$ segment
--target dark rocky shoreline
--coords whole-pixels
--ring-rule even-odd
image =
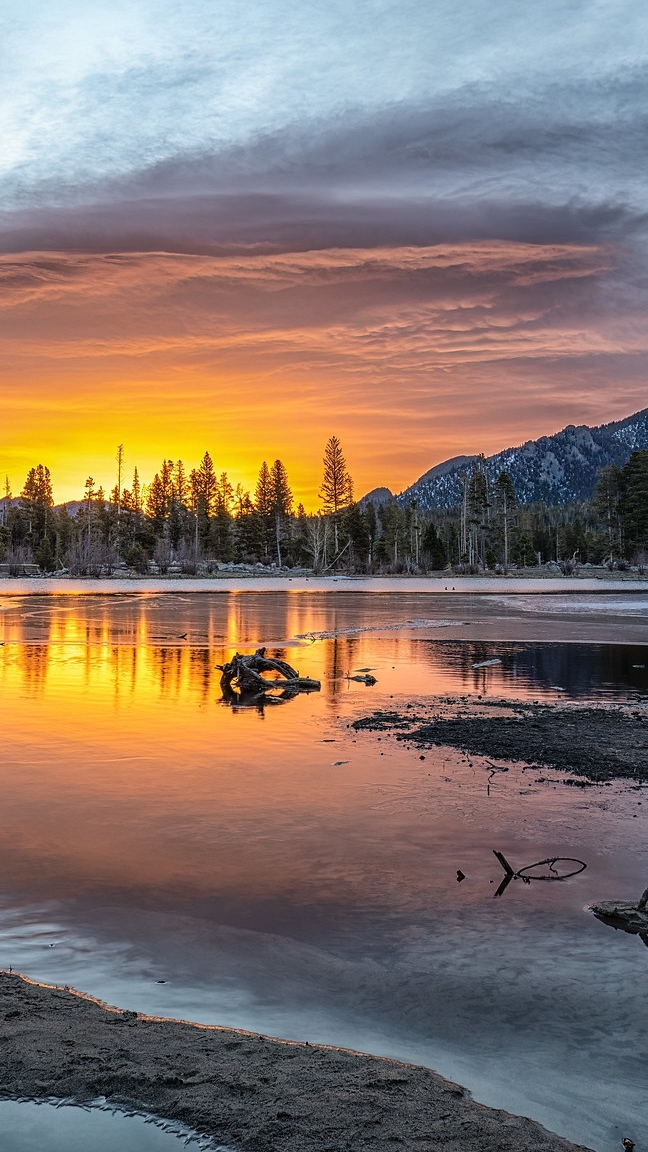
[[[648,711],[605,706],[588,707],[545,704],[521,704],[504,701],[465,704],[446,699],[410,705],[406,710],[377,712],[352,722],[355,731],[390,732],[399,740],[421,749],[444,745],[500,760],[519,761],[542,768],[559,769],[593,783],[624,778],[643,783],[648,781]],[[448,714],[447,704],[454,714]]]

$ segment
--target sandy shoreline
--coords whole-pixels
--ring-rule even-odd
[[[277,1040],[233,1030],[150,1018],[104,1006],[80,994],[36,984],[17,974],[0,973],[0,1096],[54,1097],[88,1102],[104,1095],[115,1105],[180,1122],[242,1152],[338,1152],[345,1149],[385,1152],[399,1146],[430,1152],[563,1152],[580,1147],[548,1132],[533,1121],[475,1104],[462,1088],[421,1067],[333,1048]]]

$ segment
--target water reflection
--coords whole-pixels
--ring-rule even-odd
[[[462,1081],[488,1102],[536,1116],[549,1126],[602,1149],[626,1115],[639,1117],[648,1136],[644,1047],[648,1000],[636,994],[646,981],[645,955],[583,912],[584,903],[634,893],[637,875],[648,874],[643,793],[610,786],[581,793],[515,765],[490,782],[487,763],[443,747],[425,753],[352,731],[346,725],[371,708],[402,708],[414,694],[506,695],[521,699],[587,694],[621,698],[646,689],[640,646],[584,644],[591,622],[560,617],[569,645],[537,614],[525,623],[497,605],[444,602],[437,618],[414,597],[204,596],[28,599],[0,611],[3,756],[0,766],[0,963],[61,984],[70,983],[125,1007],[357,1047],[425,1062]],[[250,650],[266,642],[270,650],[322,684],[322,692],[261,713],[223,703],[218,667],[236,650]],[[514,862],[572,855],[588,861],[587,871],[563,884],[510,884],[504,900],[491,899],[502,877],[493,848]],[[296,644],[299,633],[365,626],[373,631]],[[345,678],[366,666],[378,679],[372,688]]]
[[[39,1100],[0,1100],[0,1125],[3,1152],[34,1152],[38,1149],[45,1149],[49,1152],[102,1152],[180,1152],[189,1137],[198,1148],[218,1152],[216,1144],[209,1140],[198,1140],[196,1136],[179,1125],[161,1121],[142,1115],[124,1114],[106,1105],[103,1099],[93,1105],[62,1104],[58,1099]],[[229,1152],[224,1147],[219,1152]]]
[[[300,651],[298,661],[303,675],[321,680],[323,694],[330,708],[349,695],[358,668],[371,667],[383,690],[399,693],[438,695],[456,693],[522,699],[556,698],[557,692],[573,699],[613,696],[619,698],[648,695],[648,672],[643,647],[627,645],[460,643],[412,638],[371,637],[323,641]],[[76,640],[53,644],[5,642],[0,663],[0,684],[6,691],[19,685],[27,698],[44,698],[52,692],[59,698],[66,691],[99,689],[112,695],[115,703],[144,693],[171,704],[187,693],[203,705],[220,699],[228,705],[238,703],[232,693],[222,692],[219,665],[232,657],[231,648],[158,645],[147,642],[110,644],[83,643]],[[295,660],[295,649],[277,646],[269,650],[276,659]],[[238,701],[241,707],[258,704],[255,700]]]
[[[451,678],[458,682],[463,690],[485,695],[512,695],[517,691],[524,696],[525,690],[550,695],[559,690],[572,698],[587,698],[635,693],[648,694],[648,678],[646,648],[638,645],[531,643],[524,644],[469,642],[413,641],[426,652],[420,655],[436,673],[445,666]]]

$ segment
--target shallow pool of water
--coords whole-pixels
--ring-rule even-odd
[[[648,1138],[646,950],[637,938],[615,933],[583,911],[589,900],[638,896],[648,880],[647,793],[621,784],[574,790],[558,772],[530,772],[519,764],[490,780],[487,762],[446,748],[427,753],[347,727],[358,716],[431,694],[489,698],[629,701],[641,712],[647,692],[648,597],[573,599],[574,612],[548,595],[537,610],[515,600],[451,595],[435,603],[414,593],[380,596],[354,592],[335,597],[307,593],[0,598],[0,680],[3,717],[0,830],[0,963],[48,982],[72,985],[126,1008],[342,1045],[424,1063],[467,1085],[479,1100],[538,1118],[549,1128],[603,1151],[622,1137]],[[260,709],[231,707],[222,701],[217,668],[236,649],[265,642],[322,685],[322,692]],[[517,867],[552,854],[583,857],[588,870],[566,883],[511,884],[501,899],[493,899],[502,874],[492,849],[501,850]],[[370,667],[378,683],[369,688],[346,677]]]
[[[175,1125],[149,1117],[122,1113],[100,1104],[94,1107],[57,1103],[49,1101],[0,1100],[0,1128],[2,1152],[109,1152],[178,1152],[186,1146],[213,1152],[217,1146]]]

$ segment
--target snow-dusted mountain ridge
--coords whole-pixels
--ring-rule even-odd
[[[634,450],[648,448],[648,408],[621,420],[596,427],[570,425],[555,434],[502,451],[485,459],[485,469],[490,479],[495,480],[501,471],[508,471],[513,481],[519,502],[525,504],[541,501],[555,505],[583,501],[592,497],[599,469],[614,462],[622,466]],[[478,456],[459,456],[436,465],[396,498],[399,504],[405,505],[413,498],[422,509],[449,508],[461,503],[461,478]]]

